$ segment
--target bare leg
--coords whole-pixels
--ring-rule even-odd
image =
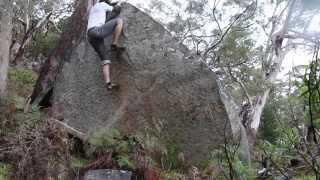
[[[110,64],[107,64],[103,66],[103,73],[104,77],[107,87],[108,90],[117,89],[119,88],[119,85],[114,83],[111,83],[110,72]]]
[[[119,18],[118,21],[116,28],[113,34],[112,40],[112,44],[115,45],[119,44],[118,43],[118,41],[122,32],[123,26],[123,20]]]
[[[116,84],[111,83],[110,70],[110,64],[105,64],[103,67],[103,73],[105,81],[107,84],[107,88],[110,90],[114,88],[118,88],[118,85]],[[122,32],[123,24],[123,22],[121,18],[117,19],[117,25],[114,32],[113,31],[112,41],[112,45],[117,45],[119,38]]]
[[[111,81],[110,74],[110,66],[111,65],[107,64],[103,66],[103,72],[104,78],[106,83],[109,83]]]

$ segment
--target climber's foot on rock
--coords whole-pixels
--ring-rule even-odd
[[[108,82],[107,84],[106,82],[107,90],[110,91],[119,89],[119,85],[111,82]]]
[[[125,51],[125,47],[119,46],[115,44],[111,44],[111,49],[112,51],[121,52]]]

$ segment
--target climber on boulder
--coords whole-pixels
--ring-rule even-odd
[[[111,82],[110,73],[110,69],[111,59],[104,44],[104,38],[108,37],[108,36],[112,35],[111,51],[123,51],[124,47],[118,47],[118,41],[123,29],[123,23],[122,19],[118,16],[121,11],[121,7],[116,4],[118,3],[111,3],[110,0],[101,0],[93,6],[90,11],[89,16],[87,30],[87,34],[88,40],[98,54],[102,62],[104,78],[107,86],[107,90],[111,90],[119,87],[117,84]]]

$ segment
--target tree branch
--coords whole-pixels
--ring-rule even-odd
[[[83,141],[87,141],[87,135],[84,133],[74,128],[63,122],[56,119],[50,118],[49,121],[54,123],[59,126],[59,127],[64,129],[70,134],[82,140]]]
[[[29,42],[33,34],[39,29],[47,22],[48,22],[50,17],[51,17],[52,13],[51,11],[49,14],[48,14],[36,24],[37,25],[33,27],[28,30],[23,39],[21,45],[18,50],[16,55],[13,61],[14,64],[16,64],[22,56],[24,52],[24,50],[26,46]]]
[[[251,96],[250,96],[248,91],[247,89],[241,80],[234,76],[230,67],[228,67],[228,71],[230,76],[231,76],[232,80],[238,83],[243,91],[251,108],[253,107],[253,102],[252,104]]]

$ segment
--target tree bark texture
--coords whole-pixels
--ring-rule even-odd
[[[245,128],[241,123],[242,120],[239,115],[240,109],[229,92],[224,86],[221,80],[217,79],[217,84],[219,88],[219,92],[221,97],[221,99],[226,109],[230,123],[230,124],[234,139],[239,140],[240,142],[240,148],[239,146],[241,160],[247,163],[247,164],[251,164],[250,148],[249,143],[249,142]]]
[[[12,5],[10,0],[3,0],[1,1],[0,2],[0,43],[1,41],[0,48],[0,101],[1,103],[2,99],[6,97],[7,77],[8,72],[9,56],[9,51],[11,40],[12,20]]]
[[[44,97],[53,87],[54,83],[63,63],[63,61],[68,61],[71,55],[73,49],[79,42],[80,38],[84,35],[87,24],[88,12],[88,6],[92,6],[92,0],[79,0],[76,5],[75,11],[69,20],[69,22],[61,37],[58,47],[54,51],[48,58],[45,63],[42,67],[40,72],[39,79],[38,79],[33,92],[31,96],[31,104],[38,104]]]

